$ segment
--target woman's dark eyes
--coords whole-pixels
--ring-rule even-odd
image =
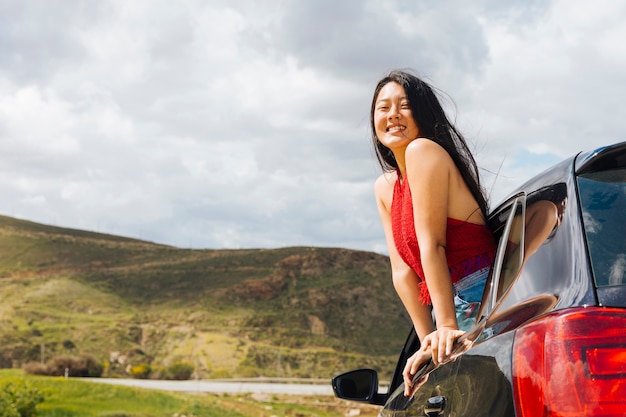
[[[390,108],[390,106],[386,105],[382,105],[376,108],[379,111],[388,111]],[[401,109],[409,109],[410,111],[410,107],[408,103],[402,103],[400,106]]]

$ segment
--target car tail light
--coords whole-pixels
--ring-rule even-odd
[[[513,352],[513,382],[517,415],[525,417],[582,417],[586,416],[603,417],[626,417],[626,312],[622,309],[592,307],[565,310],[544,317],[519,329],[515,336]]]

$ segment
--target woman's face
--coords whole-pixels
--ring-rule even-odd
[[[393,151],[395,149],[405,147],[413,140],[418,137],[419,130],[415,122],[403,87],[399,84],[395,82],[388,82],[380,91],[375,101],[374,114],[374,126],[376,135],[382,144]]]

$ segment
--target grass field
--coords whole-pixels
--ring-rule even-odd
[[[57,377],[38,377],[24,375],[21,370],[0,370],[0,387],[9,382],[24,382],[38,389],[46,398],[37,408],[39,416],[52,417],[214,417],[314,417],[340,417],[348,415],[357,415],[361,417],[377,416],[378,407],[341,401],[329,396],[299,396],[247,394],[236,395],[195,394],[172,393],[94,383],[73,378],[69,379]]]

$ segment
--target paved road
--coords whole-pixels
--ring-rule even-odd
[[[276,394],[303,395],[334,395],[330,383],[326,384],[284,383],[264,382],[232,381],[210,381],[200,380],[178,381],[147,380],[129,379],[88,378],[84,378],[84,380],[115,385],[121,385],[168,391],[187,392],[224,393],[253,393]]]

